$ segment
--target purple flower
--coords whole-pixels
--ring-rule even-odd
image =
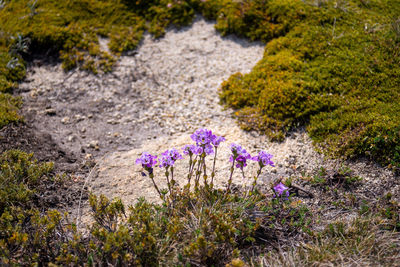
[[[212,144],[216,147],[217,147],[221,144],[220,143],[225,141],[225,138],[221,136],[212,135]]]
[[[239,169],[243,170],[243,168],[247,166],[247,163],[246,162],[249,157],[250,159],[250,155],[248,154],[246,155],[239,155],[236,159],[236,168],[241,168]]]
[[[286,196],[287,199],[289,197],[289,193],[288,189],[290,189],[284,185],[284,184],[280,182],[279,184],[278,184],[274,187],[273,188],[278,197],[282,197],[284,193]]]
[[[230,146],[231,150],[234,155],[239,155],[247,152],[246,151],[246,150],[241,147],[240,145],[233,143]]]
[[[199,155],[203,153],[203,148],[199,146],[193,145],[186,145],[181,149],[183,150],[183,154],[187,155],[191,155],[196,154],[194,155]]]
[[[214,153],[214,149],[212,145],[210,144],[206,144],[204,150],[207,155],[209,155],[213,153]]]
[[[232,155],[230,157],[230,162],[233,162],[235,159],[236,165],[236,167],[241,169],[242,171],[243,169],[243,168],[247,166],[247,163],[246,163],[248,159],[251,159],[251,155],[244,149],[239,145],[234,143],[232,143],[231,146]]]
[[[198,129],[195,133],[191,135],[191,139],[196,142],[197,146],[202,148],[204,152],[208,155],[214,153],[214,147],[218,147],[219,146],[221,142],[225,141],[225,138],[223,137],[212,134],[212,131],[207,129]]]
[[[212,139],[212,132],[211,130],[203,129],[198,129],[195,133],[191,135],[191,139],[196,142],[197,145],[203,145],[211,143]]]
[[[136,160],[136,164],[141,164],[143,168],[150,170],[154,166],[157,164],[157,159],[156,161],[157,156],[154,156],[150,154],[147,152],[143,152],[141,156],[137,159]]]
[[[163,153],[162,154],[160,158],[160,162],[159,167],[163,167],[167,168],[174,165],[174,164],[177,159],[181,159],[183,158],[182,156],[177,149],[173,148],[169,150],[167,150]]]
[[[271,160],[273,156],[270,154],[264,151],[260,151],[258,155],[251,158],[251,160],[253,160],[259,162],[261,168],[265,166],[269,165],[273,167],[275,166],[273,161],[271,161]]]

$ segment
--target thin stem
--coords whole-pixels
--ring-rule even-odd
[[[165,173],[167,181],[168,188],[170,193],[171,193],[171,187],[169,179],[169,176],[168,167],[165,168],[167,168]]]
[[[245,176],[243,168],[241,168],[241,171],[243,179],[245,179]]]
[[[261,168],[257,171],[257,175],[254,179],[254,181],[252,187],[250,191],[253,192],[255,188],[257,181],[261,173],[262,167],[259,167]]]
[[[175,184],[174,175],[174,167],[171,166],[171,182],[172,188]]]
[[[195,180],[195,188],[198,188],[199,184],[200,174],[201,174],[200,170],[202,166],[202,162],[201,158],[198,162],[196,173]]]
[[[211,176],[211,186],[213,186],[213,182],[215,175],[215,169],[217,154],[217,148],[219,147],[215,147],[215,152],[214,156],[213,165]]]
[[[186,186],[187,186],[190,191],[191,183],[191,179],[193,174],[193,170],[195,165],[197,161],[197,154],[196,156],[193,161],[192,159],[192,155],[190,155],[189,166],[188,178],[188,182]]]
[[[193,161],[191,165],[191,168],[189,172],[190,176],[190,180],[192,177],[194,168],[197,162],[198,155],[197,154]]]
[[[172,196],[174,193],[174,188],[177,188],[175,187],[174,172],[174,168],[175,167],[171,166],[171,187],[172,185],[170,193]]]
[[[207,185],[207,173],[206,169],[205,156],[204,156],[202,160],[203,174],[204,181],[204,185]]]
[[[230,188],[232,183],[232,178],[234,170],[234,166],[236,158],[235,156],[233,159],[232,165],[230,171],[231,171],[230,176],[228,182],[227,192],[226,193],[230,192]]]
[[[154,180],[154,174],[149,174],[149,176],[151,179],[155,188],[159,195],[162,201],[163,200],[164,202],[164,199],[157,185]]]
[[[245,197],[247,197],[247,190],[245,190],[246,186],[246,181],[244,171],[242,167],[241,170],[243,180],[242,187],[245,193]]]
[[[188,174],[190,174],[191,167],[192,163],[192,154],[189,154],[189,161]]]

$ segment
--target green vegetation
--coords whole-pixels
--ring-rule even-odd
[[[398,257],[400,256],[400,246],[398,233],[390,232],[386,232],[381,230],[386,224],[379,219],[372,217],[358,217],[347,223],[338,221],[328,224],[324,230],[313,238],[310,242],[302,245],[298,248],[294,248],[286,251],[277,252],[273,252],[259,258],[259,262],[267,262],[273,266],[319,266],[324,265],[343,266],[349,266],[355,264],[361,266],[389,266],[396,265]]]
[[[286,31],[281,32],[279,37],[273,39],[267,43],[263,58],[248,75],[235,74],[222,84],[221,100],[237,110],[236,114],[244,128],[260,130],[275,139],[281,140],[287,132],[301,125],[308,125],[307,130],[316,143],[329,154],[346,157],[357,156],[365,156],[385,164],[400,165],[399,127],[400,113],[399,103],[400,73],[397,67],[400,61],[399,46],[399,25],[400,3],[396,1],[317,1],[318,5],[301,1],[291,1],[292,5],[285,5],[287,14],[297,14],[292,16],[286,16]],[[239,8],[237,12],[241,14],[246,11]],[[267,1],[266,7],[276,2]],[[270,39],[260,37],[264,42]],[[304,11],[301,15],[294,12]]]
[[[0,183],[2,186],[0,189],[0,215],[9,207],[19,206],[27,208],[32,206],[31,200],[33,195],[38,192],[39,185],[49,180],[51,176],[50,174],[54,165],[50,163],[38,163],[32,159],[33,155],[15,150],[11,150],[0,155],[0,164],[1,168],[0,177]]]
[[[56,264],[123,265],[127,264],[144,266],[201,264],[210,266],[224,264],[240,256],[240,250],[248,250],[255,246],[269,245],[284,237],[299,233],[307,227],[309,214],[306,208],[300,205],[292,206],[290,201],[277,198],[271,200],[256,191],[250,196],[241,192],[232,193],[207,187],[200,187],[193,192],[176,188],[165,199],[163,205],[150,204],[141,198],[135,206],[126,208],[120,200],[111,201],[104,197],[89,196],[92,209],[94,222],[88,230],[89,234],[85,239],[78,231],[75,224],[55,210],[51,210],[39,201],[35,201],[48,183],[57,182],[51,174],[52,164],[40,163],[32,160],[32,155],[16,151],[9,151],[0,156],[1,169],[0,182],[3,186],[0,191],[0,263],[10,265],[22,265],[38,263],[45,264],[52,263]]]
[[[111,201],[103,196],[97,197],[92,194],[89,198],[94,222],[86,228],[85,235],[80,232],[73,220],[44,204],[39,197],[49,183],[63,183],[52,175],[52,164],[35,162],[31,155],[16,151],[10,151],[0,155],[1,170],[0,181],[4,185],[0,192],[0,263],[8,265],[23,265],[42,264],[73,265],[152,266],[199,266],[244,266],[245,262],[255,267],[267,262],[282,266],[332,264],[346,264],[358,262],[362,265],[393,265],[400,254],[400,206],[389,193],[377,201],[352,204],[359,214],[353,221],[340,220],[330,223],[321,231],[312,230],[312,222],[316,222],[316,216],[306,206],[295,199],[282,197],[272,198],[255,190],[250,194],[246,191],[213,189],[208,186],[201,186],[192,192],[176,187],[166,195],[162,205],[152,204],[140,198],[134,206],[127,207],[118,199]],[[289,246],[299,238],[303,241],[298,247]],[[287,248],[275,249],[282,246]]]

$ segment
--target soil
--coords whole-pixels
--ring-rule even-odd
[[[61,172],[74,173],[79,168],[78,159],[68,152],[60,148],[56,142],[52,138],[51,134],[47,132],[43,132],[39,130],[34,126],[24,123],[20,123],[16,124],[10,124],[0,129],[0,153],[1,153],[7,150],[18,149],[28,153],[34,153],[35,158],[40,161],[51,161],[55,162],[55,172]]]
[[[16,149],[29,153],[33,153],[36,160],[43,162],[54,162],[54,169],[52,175],[60,177],[56,181],[47,183],[42,183],[38,189],[32,200],[35,206],[40,207],[43,211],[49,209],[57,209],[61,211],[69,211],[77,208],[78,204],[77,200],[83,191],[82,198],[87,200],[87,191],[83,190],[83,179],[89,171],[89,166],[80,164],[78,159],[68,152],[60,148],[49,133],[40,131],[34,126],[24,123],[10,124],[0,129],[0,154],[7,150]]]

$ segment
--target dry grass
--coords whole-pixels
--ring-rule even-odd
[[[298,246],[289,250],[284,250],[274,251],[266,255],[261,256],[252,262],[252,266],[400,266],[400,232],[382,230],[385,226],[385,220],[375,217],[361,217],[361,216],[349,222],[338,221],[327,226],[325,230],[317,235],[308,242],[302,243]]]

